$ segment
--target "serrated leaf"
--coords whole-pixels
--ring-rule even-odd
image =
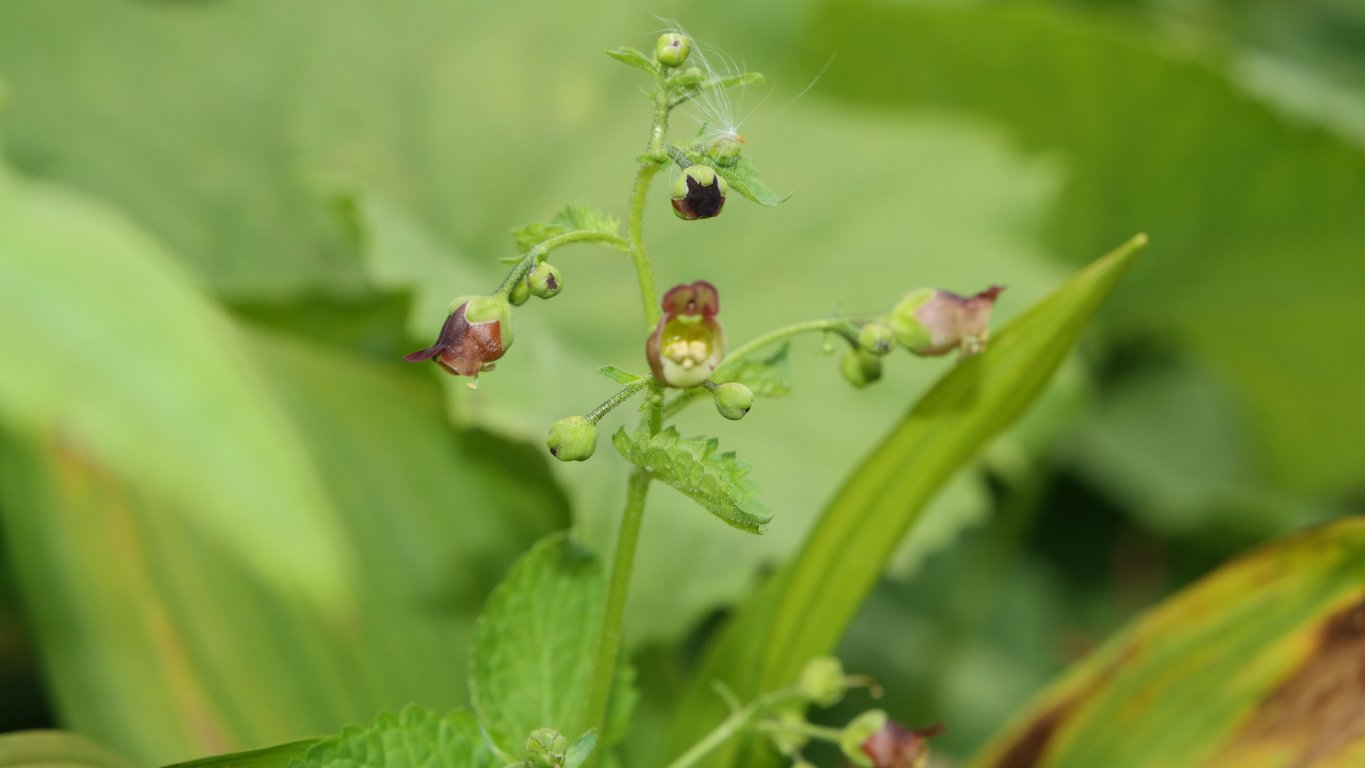
[[[742,698],[790,684],[808,658],[834,651],[843,633],[900,542],[936,491],[992,437],[1026,410],[1073,347],[1091,316],[1134,260],[1147,239],[1140,235],[1076,275],[996,335],[986,353],[959,363],[908,412],[892,432],[845,483],[808,536],[800,552],[741,609],[710,645],[698,674],[686,692],[668,748],[671,753],[682,750],[725,714],[710,689],[716,679],[734,689]],[[726,746],[714,765],[763,765],[758,754],[746,754],[747,742]]]
[[[105,747],[78,733],[52,730],[33,730],[0,735],[0,768],[130,768],[133,764]]]
[[[714,166],[717,173],[727,180],[732,188],[751,201],[770,207],[776,207],[790,198],[793,194],[780,195],[758,179],[758,171],[742,154],[734,163],[727,165],[718,163]]]
[[[587,728],[594,655],[604,607],[606,585],[599,558],[563,532],[543,538],[513,566],[503,583],[492,593],[475,631],[471,685],[474,705],[481,725],[498,747],[511,756],[517,754],[527,735],[539,727],[550,727],[562,733],[581,733]],[[613,699],[613,714],[633,703],[632,674],[624,665],[617,675]],[[602,738],[603,746],[611,746],[624,735],[623,729],[609,728]]]
[[[285,768],[293,762],[299,761],[306,757],[310,748],[324,740],[315,738],[258,749],[208,757],[171,765],[166,768]]]
[[[1365,710],[1365,599],[1365,519],[1356,516],[1267,546],[1227,565],[1168,600],[1119,633],[1042,694],[982,751],[973,765],[983,768],[1026,765],[1050,768],[1125,765],[1352,768],[1365,764],[1365,728],[1359,714]]]
[[[347,727],[340,735],[323,739],[311,746],[303,758],[290,760],[287,768],[500,768],[503,764],[483,742],[477,722],[466,710],[458,710],[442,715],[410,704],[397,714],[383,713],[368,725]]]
[[[613,236],[618,236],[620,224],[618,220],[612,216],[581,205],[565,206],[550,222],[533,222],[514,230],[513,236],[519,250],[523,253],[528,252],[537,245],[553,237],[572,231],[588,231]]]
[[[616,366],[609,365],[605,365],[598,368],[599,373],[617,383],[623,385],[628,385],[640,381],[643,377],[637,375],[624,370]]]
[[[769,398],[785,396],[791,392],[791,373],[789,361],[790,343],[784,343],[768,356],[761,358],[751,356],[738,361],[733,366],[723,364],[718,367],[712,379],[718,383],[739,382],[749,387],[756,396]]]
[[[615,49],[604,50],[605,54],[616,60],[647,73],[653,75],[657,73],[658,67],[652,59],[636,49],[628,47],[620,47]]]
[[[614,435],[613,442],[622,456],[651,475],[683,493],[733,527],[752,533],[762,533],[774,514],[756,498],[759,488],[747,478],[749,467],[738,461],[733,453],[718,454],[718,440],[682,439],[675,427],[671,426],[652,436],[644,427],[631,434],[622,429]]]

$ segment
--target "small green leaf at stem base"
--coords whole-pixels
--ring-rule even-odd
[[[659,70],[658,65],[648,56],[633,48],[625,47],[603,51],[610,57],[627,65],[651,75],[656,75]]]

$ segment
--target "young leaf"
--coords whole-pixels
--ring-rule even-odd
[[[652,75],[657,74],[658,66],[654,61],[643,53],[633,48],[627,47],[620,48],[603,51],[610,57],[630,66]]]
[[[791,392],[791,374],[789,362],[790,343],[786,343],[777,348],[774,352],[765,358],[749,357],[739,360],[734,365],[720,364],[712,378],[716,383],[735,382],[743,383],[751,389],[755,396],[768,398],[785,396]]]
[[[550,222],[533,222],[514,230],[513,236],[520,252],[525,253],[547,240],[558,235],[573,231],[583,231],[594,232],[615,237],[619,231],[619,221],[614,217],[581,205],[570,205],[561,210]]]
[[[1169,600],[1125,629],[1037,698],[1024,713],[986,747],[973,764],[981,768],[1012,766],[1197,765],[1266,768],[1273,766],[1359,766],[1365,763],[1365,684],[1365,518],[1352,518],[1276,543],[1234,561]]]
[[[734,163],[727,165],[717,163],[714,168],[735,190],[748,199],[765,206],[774,207],[781,204],[791,197],[791,193],[780,195],[758,179],[758,170],[745,158],[741,155]]]
[[[0,768],[131,768],[132,764],[105,747],[76,732],[55,731],[25,731],[0,735]]]
[[[995,434],[1019,416],[1037,396],[1078,339],[1087,322],[1147,241],[1140,235],[1082,271],[996,335],[985,354],[962,361],[925,395],[852,475],[826,509],[797,556],[758,592],[717,636],[685,697],[668,748],[679,752],[726,715],[710,689],[717,679],[745,698],[789,684],[809,658],[831,652],[898,545],[934,493]],[[749,765],[739,745],[730,745],[716,765]]]
[[[514,565],[502,584],[493,592],[476,628],[471,682],[473,701],[481,725],[498,748],[511,757],[520,754],[525,737],[537,728],[548,727],[564,733],[582,733],[587,727],[594,650],[602,618],[606,586],[599,558],[561,532],[542,539]],[[627,706],[634,701],[629,669],[618,670],[613,707]],[[609,728],[600,741],[608,747],[623,735],[623,729]]]
[[[642,377],[624,370],[616,366],[609,365],[605,365],[598,368],[598,372],[615,382],[622,385],[627,385],[641,380]]]
[[[594,749],[597,739],[597,734],[595,730],[589,730],[573,742],[565,754],[564,768],[578,768],[583,765]]]
[[[493,755],[481,738],[478,725],[468,711],[458,710],[442,715],[410,704],[397,714],[382,713],[369,725],[347,727],[340,735],[323,739],[311,746],[303,758],[277,764],[295,768],[415,768],[500,768],[504,763]]]
[[[629,435],[623,428],[614,435],[613,443],[626,459],[691,498],[731,526],[752,533],[762,533],[773,516],[771,511],[755,498],[759,488],[746,478],[750,468],[736,459],[733,453],[717,454],[717,440],[683,439],[672,426],[653,436],[643,427]]]

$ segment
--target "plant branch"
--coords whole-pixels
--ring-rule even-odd
[[[496,293],[504,296],[509,295],[519,281],[523,278],[554,249],[574,243],[601,243],[620,251],[630,251],[630,245],[626,239],[609,233],[592,230],[571,230],[546,239],[530,249],[525,255],[512,269],[497,289]]]
[[[789,700],[802,700],[802,694],[796,688],[788,688],[772,692],[760,697],[741,709],[735,710],[715,728],[675,760],[668,764],[667,768],[686,768],[697,763],[734,735],[749,725],[754,718],[777,705]]]

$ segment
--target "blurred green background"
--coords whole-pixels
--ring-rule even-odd
[[[509,230],[579,201],[621,215],[649,118],[634,72],[599,54],[605,47],[650,45],[665,15],[769,78],[734,99],[748,155],[789,202],[770,211],[736,198],[716,221],[679,223],[656,188],[645,226],[661,286],[704,278],[719,286],[727,335],[736,343],[790,320],[887,308],[903,291],[926,284],[965,292],[1005,283],[997,325],[1038,300],[1071,271],[1142,230],[1153,242],[1043,401],[939,497],[864,610],[842,649],[848,668],[876,675],[898,720],[948,722],[945,752],[965,756],[1023,699],[1127,618],[1247,546],[1355,510],[1365,496],[1365,304],[1365,7],[1356,2],[721,2],[480,4],[445,0],[0,0],[0,352],[0,731],[55,724],[79,729],[150,765],[324,733],[411,701],[443,709],[464,702],[468,625],[512,559],[543,533],[570,525],[605,550],[624,499],[625,465],[606,448],[585,465],[548,467],[541,443],[549,422],[593,407],[613,391],[596,366],[644,370],[635,279],[619,254],[579,247],[556,255],[568,288],[560,298],[516,311],[516,345],[477,390],[400,357],[431,342],[452,296],[493,289],[513,248]],[[715,435],[747,461],[777,519],[761,539],[733,532],[667,488],[652,493],[628,620],[644,695],[633,749],[656,733],[698,645],[723,611],[796,544],[844,475],[949,362],[895,357],[880,385],[855,393],[812,338],[792,349],[796,391],[731,424],[702,407],[682,418],[685,431]],[[680,112],[673,136],[695,130]]]

